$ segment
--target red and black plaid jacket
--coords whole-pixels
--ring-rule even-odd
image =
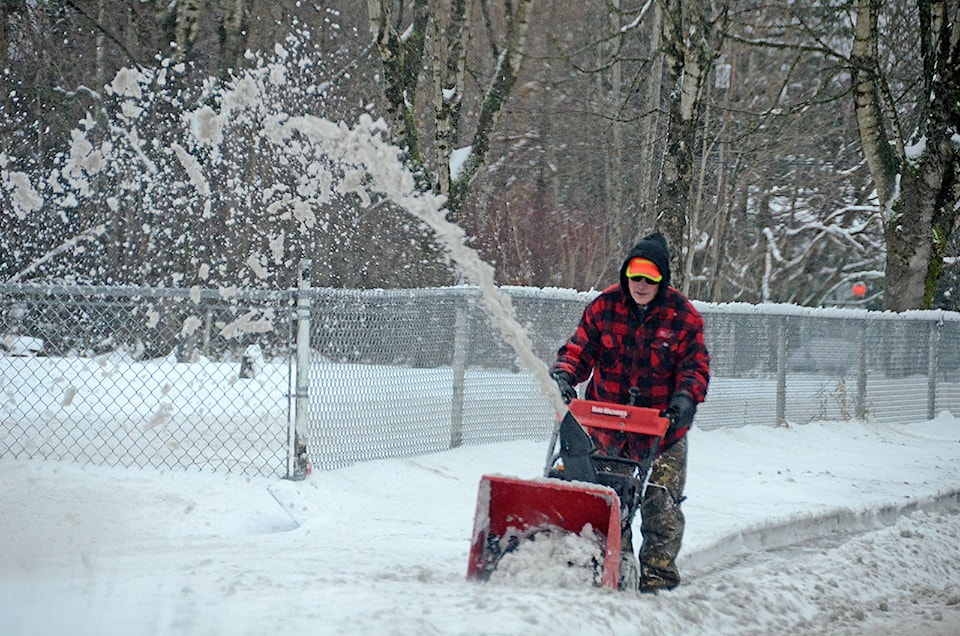
[[[629,304],[620,284],[615,284],[604,291],[588,305],[574,334],[560,349],[552,369],[563,371],[573,376],[576,384],[590,379],[585,395],[587,399],[626,404],[631,401],[630,388],[635,387],[640,391],[633,405],[664,410],[671,397],[678,392],[686,393],[698,404],[705,399],[709,381],[709,355],[704,341],[702,317],[688,300],[672,287],[665,288],[643,312],[636,311],[634,304]],[[661,448],[667,448],[686,434],[685,428],[669,433]],[[620,445],[601,433],[598,440],[611,452],[610,444]],[[634,448],[623,448],[631,455],[650,445],[643,440]]]

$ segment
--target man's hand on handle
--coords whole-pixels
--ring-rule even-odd
[[[576,390],[573,385],[573,378],[566,372],[555,370],[550,373],[551,378],[556,382],[562,398],[565,404],[569,404],[574,399],[578,397]]]
[[[692,398],[685,393],[677,393],[671,399],[668,406],[661,414],[662,417],[666,417],[670,422],[668,432],[675,431],[684,428],[689,428],[692,424],[696,410],[696,406]]]

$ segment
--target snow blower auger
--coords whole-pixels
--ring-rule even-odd
[[[505,559],[522,551],[538,538],[577,535],[588,538],[596,543],[595,555],[590,560],[593,586],[636,590],[639,567],[634,556],[621,567],[621,533],[631,526],[668,423],[655,409],[576,399],[570,402],[567,412],[554,430],[543,478],[532,480],[486,475],[480,481],[467,575],[468,580],[488,581]],[[651,437],[650,449],[640,461],[602,454],[589,433],[598,429]],[[582,560],[570,559],[566,565],[584,567]]]

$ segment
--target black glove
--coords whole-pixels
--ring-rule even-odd
[[[578,397],[576,390],[573,385],[573,378],[567,372],[556,370],[550,373],[551,378],[557,383],[561,396],[565,404],[569,404],[574,399]]]
[[[684,428],[689,428],[692,424],[696,409],[696,405],[691,397],[685,393],[677,393],[671,399],[667,408],[661,413],[661,417],[666,417],[670,422],[668,432],[672,432]]]

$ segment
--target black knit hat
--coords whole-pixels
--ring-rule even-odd
[[[663,277],[658,292],[658,297],[662,294],[664,289],[669,286],[671,277],[670,266],[670,253],[665,239],[661,233],[655,232],[645,237],[632,248],[620,267],[620,279],[621,287],[628,299],[632,299],[629,290],[626,274],[627,266],[631,259],[638,257],[649,259],[656,265]]]

